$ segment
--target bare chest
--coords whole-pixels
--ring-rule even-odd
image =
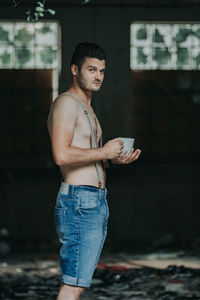
[[[97,146],[99,143],[99,141],[102,135],[102,130],[99,122],[93,110],[87,110],[88,114],[88,116],[86,115],[82,109],[79,111],[79,115],[76,123],[74,135],[75,138],[79,138],[81,140],[90,141],[90,145],[91,143],[91,130],[92,130],[94,135]]]

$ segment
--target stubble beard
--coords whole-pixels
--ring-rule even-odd
[[[77,77],[77,82],[80,88],[86,91],[97,92],[100,90],[101,84],[97,87],[96,88],[86,80],[84,78],[81,74],[80,72],[79,75]]]

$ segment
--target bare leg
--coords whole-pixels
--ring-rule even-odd
[[[78,300],[82,299],[80,297],[83,292],[84,292],[84,288],[80,287],[74,286],[63,284],[60,289],[57,299],[58,300]]]

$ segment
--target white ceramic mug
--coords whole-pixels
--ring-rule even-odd
[[[122,153],[119,155],[122,156],[125,151],[127,151],[129,152],[125,155],[127,156],[130,152],[133,147],[135,139],[133,138],[128,138],[120,137],[120,138],[123,142],[124,143],[124,147]]]

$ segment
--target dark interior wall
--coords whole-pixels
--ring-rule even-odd
[[[62,67],[59,87],[61,92],[65,90],[70,82],[69,64],[72,52],[77,42],[85,40],[93,41],[102,45],[107,51],[108,58],[106,76],[104,84],[101,91],[95,95],[93,105],[102,124],[105,140],[117,136],[134,136],[133,125],[133,110],[132,79],[129,65],[130,57],[129,47],[130,41],[130,25],[132,21],[199,21],[199,10],[197,5],[185,6],[155,6],[113,5],[79,6],[55,5],[56,13],[55,19],[60,20],[62,37]],[[110,192],[109,198],[111,211],[110,226],[110,239],[118,241],[140,237],[156,237],[165,233],[182,234],[186,233],[192,235],[199,234],[199,225],[198,210],[200,209],[199,198],[198,178],[199,162],[188,162],[182,161],[177,164],[171,161],[159,162],[155,159],[153,162],[144,161],[142,156],[139,161],[130,167],[117,168],[108,171],[108,185]],[[11,166],[7,167],[1,162],[2,189],[0,212],[0,225],[8,227],[12,236],[19,239],[40,238],[44,236],[49,239],[55,236],[55,231],[53,225],[53,210],[56,192],[59,184],[59,178],[58,171],[51,167],[51,163],[47,166],[42,162],[40,166],[34,168],[26,167],[22,170]],[[22,6],[15,9],[11,7],[0,6],[0,20],[19,19],[24,19],[26,7]]]
[[[172,240],[187,241],[199,235],[199,228],[200,224],[199,213],[199,194],[198,181],[199,164],[175,163],[153,163],[142,162],[142,158],[140,163],[139,160],[136,165],[121,167],[121,171],[118,173],[113,169],[108,172],[109,179],[108,184],[111,214],[110,231],[112,240],[117,242],[122,241],[130,241],[134,238],[145,241],[156,240],[163,236],[171,236]]]
[[[60,91],[64,91],[70,82],[69,64],[73,50],[77,42],[86,40],[93,41],[102,45],[106,49],[108,58],[106,76],[102,89],[95,97],[94,105],[101,120],[106,129],[105,138],[110,138],[110,136],[123,135],[128,135],[132,134],[131,126],[132,122],[132,88],[130,72],[130,24],[134,21],[183,21],[194,22],[199,20],[197,5],[183,6],[171,6],[147,5],[137,6],[129,4],[125,5],[115,5],[113,0],[111,4],[91,6],[75,5],[64,6],[51,4],[51,7],[55,7],[56,11],[55,19],[59,21],[61,25],[62,59],[62,68],[60,76]],[[2,6],[0,10],[0,19],[16,19],[23,20],[27,8],[24,6],[14,9]],[[127,3],[133,3],[136,1],[127,1]],[[109,125],[115,123],[114,127]]]

